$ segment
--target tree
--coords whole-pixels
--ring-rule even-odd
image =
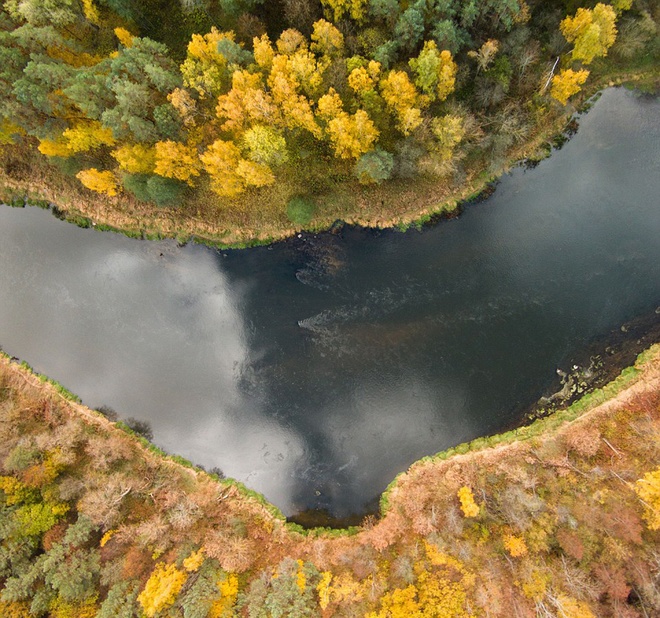
[[[106,83],[109,90],[110,102],[101,114],[101,122],[113,131],[115,138],[139,142],[148,142],[153,143],[163,138],[172,138],[168,127],[162,127],[162,117],[159,121],[154,114],[156,109],[161,105],[168,104],[167,95],[176,88],[181,86],[181,77],[177,67],[169,57],[167,47],[148,39],[135,37],[131,48],[122,48],[116,56],[109,60],[109,66],[98,66],[97,70],[107,71]]]
[[[232,75],[232,89],[225,95],[219,96],[216,111],[217,116],[223,123],[220,127],[225,131],[239,134],[252,124],[256,124],[281,126],[283,124],[281,112],[270,93],[265,91],[262,74],[239,70]]]
[[[75,523],[69,526],[61,542],[54,545],[51,550],[39,558],[38,563],[44,575],[44,582],[67,603],[81,603],[95,596],[96,589],[100,572],[100,557],[97,548],[87,548],[96,530],[91,520],[81,514]]]
[[[328,122],[327,130],[335,150],[335,156],[345,159],[356,158],[369,151],[379,135],[379,132],[365,110],[359,109],[354,115],[343,113]]]
[[[243,138],[243,142],[249,153],[249,159],[257,163],[272,166],[283,165],[288,159],[286,140],[277,129],[262,125],[255,125],[244,133]]]
[[[512,557],[520,557],[526,555],[528,551],[527,546],[523,537],[516,536],[509,534],[504,537],[503,543],[505,548]]]
[[[264,164],[242,159],[238,162],[236,169],[236,173],[242,181],[245,187],[252,186],[257,187],[261,187],[274,184],[275,178],[270,168]]]
[[[460,116],[450,115],[444,115],[446,116],[434,118],[431,123],[432,130],[433,134],[437,141],[435,147],[443,160],[449,160],[452,156],[454,149],[463,138],[465,133],[463,124],[463,120]]]
[[[152,618],[161,611],[173,605],[179,592],[183,586],[187,578],[187,574],[183,571],[179,570],[174,564],[166,565],[162,562],[157,564],[143,590],[139,595],[137,599],[148,618]]]
[[[355,114],[351,115],[344,111],[342,102],[335,90],[332,87],[328,93],[319,99],[318,106],[318,116],[326,121],[326,132],[334,148],[335,156],[345,159],[356,158],[369,151],[379,134],[377,129],[365,110],[359,109]]]
[[[8,0],[5,4],[5,8],[14,19],[23,20],[29,23],[37,26],[41,26],[53,24],[56,26],[65,26],[74,22],[82,17],[81,8],[81,4],[76,0]]]
[[[425,24],[423,11],[421,7],[416,3],[404,11],[399,18],[394,29],[394,39],[399,47],[405,51],[412,52],[423,38]]]
[[[222,140],[215,140],[200,157],[206,171],[211,176],[211,189],[219,195],[229,197],[235,197],[244,191],[245,187],[242,179],[236,172],[238,164],[241,159],[241,152],[233,142]]]
[[[305,50],[308,48],[308,44],[307,40],[302,33],[294,29],[285,29],[276,42],[276,46],[279,53],[286,56],[290,56],[301,50]]]
[[[591,63],[595,57],[606,56],[608,50],[615,41],[617,32],[616,27],[616,12],[612,6],[599,3],[592,9],[579,8],[573,17],[566,17],[560,24],[560,30],[569,43],[574,43],[572,54],[573,59],[583,61],[585,65]]]
[[[465,30],[461,28],[451,19],[444,19],[436,21],[432,31],[432,35],[439,48],[448,50],[455,55],[469,40],[469,36]]]
[[[399,0],[369,0],[369,15],[375,19],[385,22],[389,27],[393,27],[399,17],[401,10]]]
[[[253,40],[253,53],[256,64],[265,72],[270,72],[275,53],[267,33],[258,38],[256,36]]]
[[[62,136],[66,141],[68,149],[73,153],[84,152],[104,146],[114,146],[115,140],[111,130],[105,127],[99,121],[89,121],[87,122],[79,122],[72,127],[64,131]]]
[[[311,35],[312,43],[310,47],[312,51],[321,55],[333,58],[337,57],[341,57],[344,51],[344,38],[342,34],[336,27],[326,20],[320,19],[313,24],[313,31]]]
[[[192,186],[193,182],[193,177],[199,176],[199,160],[197,150],[195,147],[185,144],[169,140],[164,142],[157,142],[155,145],[155,165],[154,170],[156,174],[167,178],[171,178],[185,182]]]
[[[197,105],[195,100],[190,95],[187,90],[181,88],[177,88],[168,95],[168,100],[177,112],[186,127],[192,127],[196,126]]]
[[[580,87],[586,80],[589,74],[587,70],[574,71],[571,69],[567,69],[552,77],[551,96],[561,103],[565,105],[570,97],[580,91]]]
[[[453,60],[450,52],[446,50],[439,51],[434,41],[427,41],[418,57],[410,60],[409,64],[416,74],[415,83],[432,101],[436,99],[442,101],[454,90],[457,66]]]
[[[287,24],[307,34],[311,31],[312,25],[322,14],[322,8],[318,0],[283,0],[284,15],[286,19]]]
[[[336,23],[345,17],[350,17],[358,22],[362,21],[366,14],[367,0],[321,0],[327,15]]]
[[[310,76],[306,79],[309,90],[316,85],[312,80],[317,80],[316,83],[320,84],[320,75],[316,74],[315,66],[308,61],[308,56],[300,56],[301,61],[297,64],[290,63],[288,57],[283,55],[276,55],[273,60],[272,70],[268,78],[268,84],[273,101],[281,111],[282,121],[285,127],[292,129],[300,128],[308,131],[318,139],[321,135],[320,127],[316,124],[310,102],[306,97],[298,92],[301,87],[298,76],[305,77],[305,72]]]
[[[489,39],[483,44],[481,46],[478,51],[470,50],[468,53],[469,56],[476,59],[478,67],[477,72],[486,70],[493,61],[499,49],[499,42],[494,39]]]
[[[79,172],[76,176],[85,187],[94,191],[105,194],[112,197],[117,195],[119,190],[118,183],[112,171],[100,171],[95,168],[90,168]]]
[[[301,618],[319,616],[319,608],[315,593],[319,577],[318,571],[313,564],[290,558],[285,558],[278,566],[272,577],[268,571],[264,571],[261,577],[254,580],[245,594],[245,604],[248,608],[248,616],[295,616]]]
[[[156,155],[155,148],[149,145],[139,144],[125,144],[117,148],[111,152],[112,155],[119,164],[120,169],[131,174],[148,174],[153,172],[156,162]]]
[[[382,181],[387,180],[391,177],[394,167],[394,155],[379,148],[376,148],[360,157],[355,166],[354,173],[361,184],[380,184]]]
[[[45,138],[40,140],[38,148],[39,151],[46,156],[53,157],[59,157],[64,158],[69,157],[73,154],[69,148],[67,141],[66,141],[61,136],[55,139],[51,139]]]
[[[156,175],[144,174],[123,174],[122,179],[124,187],[140,201],[150,201],[161,207],[172,205],[179,201],[185,191],[187,185],[177,180]],[[150,440],[151,429],[148,423],[129,418],[124,422],[133,430]]]
[[[349,87],[357,94],[363,98],[366,96],[369,97],[373,92],[375,95],[375,89],[381,73],[381,66],[379,62],[372,60],[365,64],[361,63],[350,71],[347,79]]]
[[[39,137],[43,137],[56,131],[62,131],[67,125],[65,118],[70,114],[70,102],[64,94],[63,89],[76,69],[60,61],[56,61],[44,54],[32,53],[29,61],[26,65],[20,77],[13,82],[12,89],[13,94],[20,107],[19,113],[14,118],[21,121],[22,126],[30,133]]]
[[[408,135],[422,123],[422,115],[418,105],[423,102],[420,98],[418,93],[405,72],[392,70],[387,75],[380,83],[381,94],[387,105],[396,114],[398,127],[404,135]]]
[[[184,85],[197,91],[202,98],[214,98],[228,90],[231,82],[232,69],[244,64],[251,56],[244,56],[244,50],[234,42],[234,32],[219,32],[214,26],[209,33],[205,35],[194,34],[187,48],[187,58],[180,67]]]

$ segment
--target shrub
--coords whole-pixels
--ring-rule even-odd
[[[171,205],[176,201],[180,200],[186,188],[186,184],[174,179],[157,176],[151,176],[146,183],[148,191],[152,201],[156,203],[157,206],[161,207]]]
[[[130,417],[124,421],[125,425],[131,430],[141,436],[150,441],[153,439],[153,433],[152,429],[150,425],[147,421],[141,421],[132,417]]]
[[[360,157],[355,166],[354,173],[361,184],[380,184],[382,181],[387,180],[391,177],[394,167],[394,155],[379,148],[376,148]]]
[[[296,225],[301,226],[308,225],[312,219],[316,209],[315,203],[309,197],[297,196],[290,200],[287,206],[287,215],[290,221]]]

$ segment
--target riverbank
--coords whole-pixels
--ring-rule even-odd
[[[103,616],[134,615],[139,607],[150,616],[165,616],[173,608],[242,615],[263,608],[298,606],[302,615],[389,615],[396,610],[415,613],[441,607],[443,616],[468,616],[488,607],[491,616],[510,616],[513,606],[524,617],[545,607],[568,614],[577,607],[581,616],[651,615],[660,608],[655,558],[660,548],[653,472],[660,457],[660,346],[655,345],[611,383],[552,416],[505,434],[481,439],[422,460],[400,475],[383,497],[384,517],[347,532],[315,530],[306,533],[282,520],[274,510],[230,481],[216,481],[205,473],[162,456],[98,414],[78,404],[4,355],[0,360],[1,433],[0,515],[15,531],[2,541],[3,549],[16,552],[5,570],[0,606],[6,612],[28,612],[43,602],[50,615]],[[69,588],[58,577],[66,565]],[[75,555],[73,563],[53,557]]]
[[[193,241],[223,248],[262,245],[291,237],[301,230],[301,226],[293,224],[287,217],[287,193],[280,185],[244,194],[240,200],[223,201],[209,191],[199,190],[187,196],[182,206],[162,208],[136,200],[126,194],[112,197],[87,190],[74,178],[65,175],[35,152],[26,141],[4,149],[0,156],[0,200],[13,205],[36,204],[44,207],[52,204],[57,216],[80,226],[119,232],[131,237],[152,239],[175,238],[181,243]],[[640,83],[657,89],[660,77],[657,68],[651,67],[635,71],[609,72],[593,82],[584,92],[575,97],[574,107],[562,108],[558,105],[549,110],[525,140],[510,149],[503,164],[496,170],[487,170],[488,161],[479,159],[467,168],[460,184],[419,179],[391,181],[381,185],[367,187],[349,179],[335,186],[333,191],[317,196],[315,213],[303,229],[313,232],[328,230],[340,223],[379,229],[392,228],[404,229],[458,216],[463,204],[482,194],[500,176],[522,162],[537,161],[550,155],[554,144],[558,143],[575,113],[594,93],[604,87]]]

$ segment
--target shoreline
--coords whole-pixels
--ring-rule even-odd
[[[238,249],[266,245],[286,240],[300,233],[322,233],[345,225],[379,230],[419,228],[459,217],[463,208],[486,197],[501,177],[518,166],[537,163],[551,156],[554,149],[571,137],[567,133],[575,116],[590,108],[590,100],[603,89],[652,82],[657,86],[659,73],[652,69],[647,71],[627,72],[603,76],[581,93],[570,110],[551,114],[547,126],[537,129],[531,138],[513,148],[502,168],[495,174],[489,174],[484,170],[469,170],[465,181],[459,186],[450,188],[436,181],[392,182],[376,188],[364,189],[362,195],[352,196],[353,206],[336,217],[331,213],[326,213],[302,229],[281,218],[287,216],[282,212],[279,222],[270,221],[255,229],[248,225],[227,229],[221,219],[208,219],[210,214],[220,217],[221,209],[211,204],[189,204],[183,207],[167,209],[141,204],[128,197],[110,198],[100,195],[92,195],[73,179],[66,177],[31,152],[20,157],[21,148],[14,147],[19,155],[14,161],[4,153],[4,171],[0,171],[0,201],[16,207],[34,205],[51,210],[56,217],[82,227],[115,232],[134,238],[153,240],[172,238],[182,245],[192,242],[220,249]],[[391,193],[396,202],[385,206],[384,196],[380,200],[385,212],[365,215],[359,208],[366,201],[374,200]],[[11,178],[7,171],[18,165],[29,169],[28,178]],[[352,187],[339,186],[327,199],[341,201],[341,192]],[[401,210],[400,203],[409,204]],[[187,207],[191,212],[182,213]]]
[[[288,531],[314,537],[326,534],[333,536],[352,536],[365,530],[365,522],[373,525],[384,521],[392,512],[391,495],[399,491],[402,480],[409,478],[410,474],[425,465],[454,462],[472,456],[478,458],[494,450],[513,448],[532,439],[553,439],[558,430],[604,407],[612,406],[628,392],[639,383],[647,380],[649,374],[660,385],[660,342],[652,342],[628,365],[615,372],[611,366],[607,375],[617,375],[598,386],[596,381],[567,405],[557,407],[546,415],[523,418],[522,423],[502,432],[477,438],[420,458],[396,475],[375,501],[375,509],[338,519],[325,511],[305,511],[287,517],[262,494],[235,479],[220,477],[175,453],[168,453],[128,427],[122,419],[110,420],[100,411],[89,408],[80,398],[58,382],[32,368],[27,362],[9,354],[0,347],[0,362],[34,388],[52,392],[85,421],[129,436],[142,449],[142,455],[183,469],[197,477],[202,476],[228,490],[236,490],[243,499],[253,500],[275,520],[280,521]],[[656,324],[656,336],[660,327]]]

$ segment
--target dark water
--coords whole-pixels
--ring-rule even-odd
[[[581,121],[577,136],[532,171],[515,170],[486,202],[468,209],[460,219],[422,231],[376,233],[351,229],[247,251],[219,252],[196,246],[178,248],[174,242],[143,242],[74,227],[41,210],[0,208],[0,345],[74,391],[90,406],[110,405],[122,415],[150,421],[158,445],[208,467],[216,466],[257,490],[289,514],[318,506],[341,516],[364,509],[398,472],[420,457],[508,426],[551,385],[556,371],[594,339],[660,304],[660,101],[610,89]]]

